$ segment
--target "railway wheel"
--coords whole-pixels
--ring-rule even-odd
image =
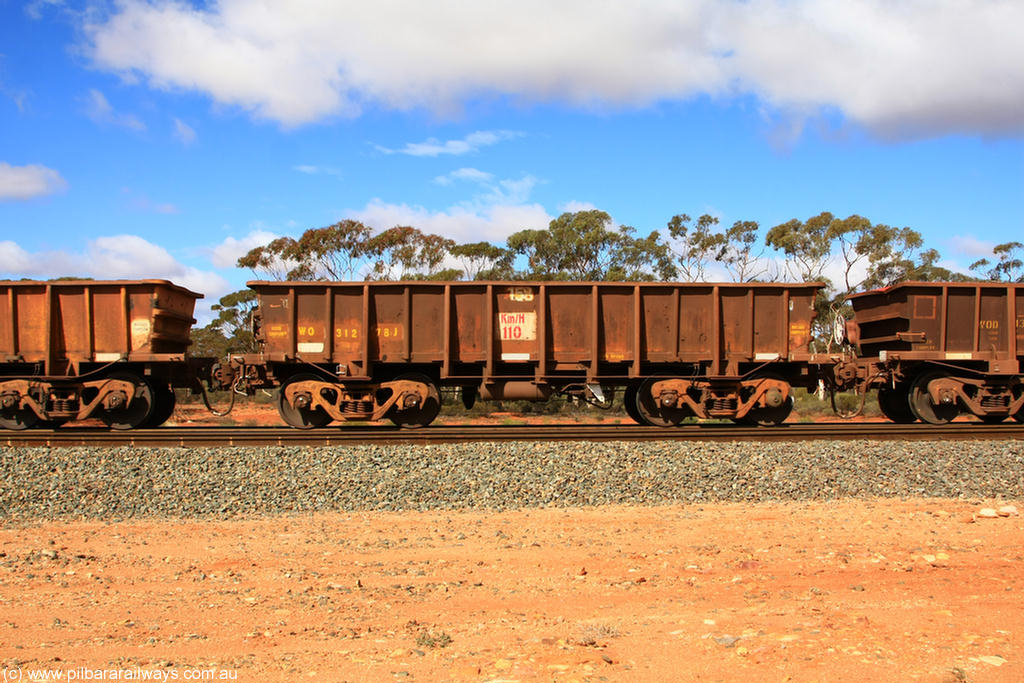
[[[398,409],[397,403],[390,408],[386,415],[393,423],[402,428],[421,428],[431,423],[439,414],[441,407],[440,394],[436,386],[427,376],[418,373],[399,376],[396,380],[414,382],[425,384],[427,388],[427,395],[426,399],[415,404],[407,404],[402,409]]]
[[[275,400],[279,414],[283,421],[290,426],[299,429],[310,429],[324,427],[332,421],[332,417],[319,407],[311,408],[302,405],[291,405],[285,397],[285,390],[291,384],[306,381],[322,381],[321,377],[311,374],[297,374],[289,378],[275,393]],[[304,399],[296,403],[311,403],[311,397],[297,397]]]
[[[117,373],[112,375],[108,379],[128,382],[135,385],[134,394],[130,402],[114,408],[101,411],[98,416],[109,428],[117,430],[128,430],[137,428],[146,424],[153,411],[155,402],[153,388],[148,382],[131,373]]]
[[[636,385],[631,384],[626,387],[624,391],[623,398],[624,409],[629,417],[637,423],[643,425],[649,424],[643,418],[639,411],[637,406],[638,390]]]
[[[642,382],[637,391],[637,396],[634,403],[641,423],[653,426],[665,427],[676,426],[692,413],[687,408],[670,407],[662,405],[651,393],[651,388],[658,379],[648,378]]]
[[[909,424],[915,422],[918,418],[912,410],[909,401],[909,385],[905,383],[900,383],[893,387],[887,386],[879,389],[877,396],[880,411],[890,421],[901,424]]]
[[[147,427],[158,427],[165,423],[173,414],[176,404],[176,395],[170,385],[159,383],[153,385],[154,401],[155,401],[153,410],[145,425]]]
[[[791,386],[786,397],[782,398],[781,392],[774,388],[768,390],[765,396],[767,405],[754,407],[744,416],[743,421],[749,424],[756,424],[762,426],[775,426],[783,423],[790,415],[794,406],[794,398]],[[782,382],[786,381],[778,376],[765,374],[756,379],[768,379]]]
[[[909,404],[913,412],[920,420],[932,424],[946,424],[953,420],[960,412],[960,408],[955,398],[949,403],[933,403],[928,387],[933,380],[944,378],[947,374],[940,372],[934,372],[921,374],[911,385]]]
[[[28,429],[36,425],[39,419],[35,412],[27,407],[23,408],[12,407],[8,408],[0,409],[0,428],[18,431]]]

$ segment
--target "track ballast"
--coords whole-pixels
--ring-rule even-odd
[[[437,425],[414,430],[377,426],[353,426],[300,430],[284,427],[168,427],[113,432],[102,428],[69,428],[2,433],[0,445],[61,447],[76,446],[274,446],[309,445],[332,446],[351,444],[416,444],[533,441],[695,441],[718,442],[751,441],[880,440],[1024,440],[1024,424],[1010,421],[999,425],[962,422],[939,426],[920,424],[822,422],[786,424],[772,428],[722,424],[700,424],[663,428],[634,425]]]

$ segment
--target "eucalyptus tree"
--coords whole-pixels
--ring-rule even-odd
[[[998,260],[993,264],[986,257],[971,264],[970,269],[980,271],[991,281],[1024,282],[1024,245],[1017,240],[997,245],[993,250],[993,254]]]
[[[678,277],[685,282],[705,281],[708,263],[714,261],[721,261],[727,253],[727,239],[724,233],[712,231],[718,224],[720,219],[704,213],[694,223],[689,215],[684,213],[673,216],[667,223],[669,238],[669,249],[675,258]]]
[[[511,250],[484,241],[475,243],[457,244],[450,248],[449,253],[460,263],[463,278],[469,280],[504,280],[512,278],[514,255]]]

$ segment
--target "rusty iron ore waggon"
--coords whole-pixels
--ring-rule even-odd
[[[794,388],[854,392],[862,407],[869,392],[876,391],[882,412],[892,421],[943,424],[966,412],[986,422],[1024,419],[1024,384],[1020,378],[1024,349],[1024,285],[999,283],[905,283],[852,296],[853,320],[834,319],[832,343],[815,353],[815,301],[824,287],[819,283],[429,282],[250,282],[259,300],[252,320],[259,352],[233,355],[225,362],[188,355],[194,303],[201,295],[161,280],[138,281],[0,282],[0,426],[9,429],[51,426],[95,416],[114,429],[158,426],[172,414],[176,388],[204,393],[202,381],[237,394],[272,388],[281,418],[295,428],[315,428],[337,421],[390,420],[403,427],[426,426],[440,413],[442,391],[458,391],[467,407],[477,400],[545,400],[558,394],[610,408],[613,395],[621,390],[626,411],[638,423],[668,427],[692,416],[768,425],[780,424],[791,413]]]
[[[257,332],[262,352],[231,358],[235,372],[248,389],[279,385],[278,407],[285,422],[300,429],[321,426],[335,420],[373,420],[387,418],[407,428],[429,424],[439,412],[441,388],[458,387],[467,406],[477,400],[544,400],[558,393],[609,406],[614,390],[624,390],[626,409],[637,422],[670,427],[688,416],[777,424],[792,410],[792,387],[817,384],[808,349],[818,284],[593,283],[565,282],[249,282],[259,300]]]
[[[855,316],[847,325],[850,341],[857,350],[857,382],[862,393],[877,388],[882,413],[895,422],[947,423],[964,412],[988,422],[1000,422],[1009,417],[1024,422],[1024,385],[1021,378],[1021,363],[1024,358],[1024,284],[907,282],[888,288],[850,296]]]
[[[203,296],[163,280],[125,281],[42,281],[0,282],[0,426],[11,430],[39,426],[54,427],[68,421],[95,417],[116,430],[160,425],[170,417],[175,407],[174,387],[191,387],[197,374],[207,373],[213,362],[187,358],[195,301]]]

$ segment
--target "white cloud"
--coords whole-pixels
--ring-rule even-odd
[[[802,0],[793,4],[776,0],[753,0],[748,6],[730,5],[734,28],[730,31],[733,71],[743,88],[759,95],[767,103],[783,109],[806,111],[830,107],[884,135],[926,135],[953,132],[1024,133],[1024,43],[1012,37],[1024,22],[1024,5],[1013,0],[907,0],[899,3],[888,0]]]
[[[131,234],[96,238],[90,242],[86,253],[88,266],[92,272],[99,272],[112,279],[139,277],[143,274],[174,272],[178,264],[167,250],[140,237]],[[139,270],[144,263],[144,270]]]
[[[471,168],[461,168],[442,177],[449,182],[458,181],[471,182],[475,187],[475,193],[468,199],[442,210],[432,210],[421,206],[386,202],[380,199],[373,199],[361,208],[348,209],[341,212],[343,217],[357,220],[378,231],[401,225],[413,226],[425,232],[436,234],[462,242],[488,241],[501,243],[512,233],[527,228],[538,229],[547,227],[553,217],[539,204],[529,202],[529,195],[539,181],[529,174],[516,179],[496,179],[491,173]],[[204,249],[213,264],[220,268],[234,268],[238,258],[256,246],[265,245],[281,235],[262,226],[256,226],[243,238],[229,237],[215,247]],[[290,234],[297,237],[297,231]]]
[[[420,206],[387,203],[375,198],[361,209],[347,211],[346,215],[380,231],[398,225],[408,225],[416,227],[425,232],[437,234],[462,242],[488,241],[502,243],[511,233],[524,229],[539,229],[547,227],[552,218],[540,204],[496,204],[481,206],[458,205],[442,211],[432,211]]]
[[[564,203],[558,207],[561,212],[575,213],[576,212],[593,210],[598,208],[597,206],[589,202],[575,200],[571,200]]]
[[[846,291],[846,265],[841,257],[833,256],[828,261],[823,271],[823,276],[829,280],[837,291]],[[861,259],[850,269],[849,280],[851,286],[855,287],[864,281],[868,274],[869,265],[866,259]],[[795,282],[800,280],[796,273],[791,273]]]
[[[492,182],[494,175],[474,168],[461,168],[447,174],[435,177],[434,182],[440,185],[447,186],[456,181],[466,181],[480,184]]]
[[[28,104],[30,97],[29,91],[23,90],[14,90],[0,82],[0,94],[10,98],[19,112],[23,114],[28,110]]]
[[[186,146],[193,144],[197,139],[197,134],[193,128],[184,122],[177,118],[174,118],[174,134],[176,138]]]
[[[90,89],[89,93],[85,100],[85,110],[88,117],[96,123],[104,125],[113,125],[137,131],[146,131],[146,125],[134,115],[117,113],[103,93],[96,89]]]
[[[5,162],[0,162],[0,201],[19,200],[26,200],[65,191],[67,187],[67,183],[59,172],[39,164],[32,164],[24,166],[14,166]]]
[[[136,235],[118,235],[95,238],[88,243],[83,253],[56,251],[31,253],[12,241],[0,242],[0,274],[16,278],[24,277],[49,278],[72,275],[102,280],[117,279],[167,279],[215,300],[230,290],[228,282],[218,274],[180,263],[167,250]]]
[[[996,242],[988,241],[979,239],[973,235],[967,235],[961,236],[957,235],[948,240],[949,246],[953,253],[953,256],[960,257],[967,257],[976,259],[984,257],[988,258],[992,256]]]
[[[24,6],[24,11],[27,16],[35,20],[39,20],[43,18],[45,11],[52,7],[59,7],[64,5],[63,0],[29,0]]]
[[[704,94],[713,96],[756,95],[768,110],[798,119],[823,111],[835,111],[884,135],[949,133],[1016,134],[1024,131],[1024,47],[1018,33],[1024,22],[1024,4],[1014,0],[770,0],[641,0],[596,6],[583,0],[467,3],[456,0],[420,3],[385,0],[368,4],[330,0],[221,0],[196,6],[176,0],[121,0],[114,11],[86,27],[89,54],[98,67],[147,79],[153,87],[204,92],[213,99],[292,126],[338,115],[357,116],[365,105],[404,110],[423,106],[447,114],[470,98],[498,95],[531,101],[555,101],[581,106],[640,106]],[[397,151],[429,155],[467,153],[475,143],[428,140]]]
[[[291,167],[296,171],[308,175],[317,175],[322,174],[336,176],[341,176],[341,171],[334,167],[310,164],[301,164]]]
[[[12,241],[0,241],[0,273],[23,274],[28,274],[31,267],[32,256],[18,244]]]
[[[243,238],[239,239],[229,236],[220,244],[208,250],[210,259],[214,266],[221,268],[236,268],[237,260],[254,248],[265,245],[277,238],[279,235],[263,229],[255,229]]]
[[[122,188],[122,194],[128,198],[128,203],[133,209],[144,212],[171,215],[180,213],[180,209],[175,204],[168,202],[160,202],[154,201],[144,194],[136,192],[130,188]]]
[[[491,186],[488,193],[477,200],[495,204],[520,204],[525,202],[534,188],[540,181],[532,175],[525,175],[519,179],[504,179],[499,181],[497,185]]]
[[[494,145],[501,141],[521,137],[522,134],[514,131],[501,130],[497,131],[478,131],[468,134],[465,138],[442,142],[434,138],[418,143],[407,143],[402,149],[395,150],[378,145],[374,147],[379,151],[388,154],[398,153],[418,157],[436,157],[442,155],[462,155],[475,152],[484,147]]]

